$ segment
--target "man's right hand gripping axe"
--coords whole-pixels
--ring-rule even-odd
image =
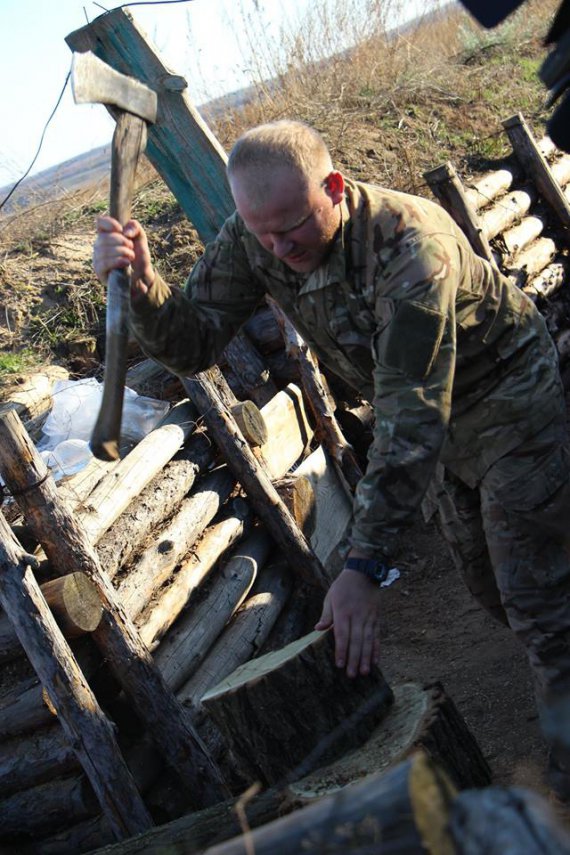
[[[138,159],[146,144],[146,125],[156,121],[157,97],[155,92],[137,80],[117,72],[90,52],[74,54],[72,70],[72,88],[76,103],[104,103],[116,119],[116,127],[113,135],[110,192],[110,215],[124,227],[130,218],[135,176]],[[103,397],[97,420],[92,433],[90,444],[93,455],[102,460],[115,460],[119,458],[120,431],[127,365],[128,321],[130,268],[125,270],[111,270],[107,283],[106,346]]]

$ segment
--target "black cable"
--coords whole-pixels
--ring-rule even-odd
[[[38,147],[33,159],[24,174],[17,181],[4,199],[0,203],[0,211],[2,209],[22,182],[30,172],[34,165],[39,155],[47,129],[57,110],[64,94],[71,72],[69,71],[66,76],[64,84],[56,103],[43,129]]]
[[[133,0],[133,2],[128,2],[108,9],[96,2],[93,3],[106,12],[110,12],[127,7],[133,6],[150,5],[165,5],[186,2],[192,2],[192,0]]]

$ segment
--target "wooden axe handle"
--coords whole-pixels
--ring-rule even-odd
[[[119,458],[120,433],[127,365],[128,322],[130,275],[130,267],[126,270],[115,270],[110,273],[107,286],[106,343],[103,396],[99,413],[91,436],[90,445],[93,455],[102,460],[115,460]],[[136,169],[140,153],[144,150],[146,139],[146,125],[143,119],[127,112],[119,114],[113,138],[111,168],[110,214],[124,226],[130,217]]]

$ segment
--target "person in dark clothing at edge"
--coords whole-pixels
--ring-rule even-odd
[[[132,265],[130,323],[145,353],[184,377],[211,365],[268,292],[280,305],[321,361],[374,405],[375,426],[365,474],[357,486],[345,565],[326,595],[317,629],[334,626],[336,664],[350,675],[365,674],[380,660],[381,587],[399,535],[411,524],[428,489],[436,497],[441,527],[457,566],[474,597],[498,620],[508,625],[525,646],[534,677],[542,727],[550,746],[549,782],[560,798],[570,800],[570,525],[570,467],[564,400],[556,349],[533,302],[472,250],[463,232],[440,206],[426,199],[347,179],[334,167],[322,136],[302,122],[280,121],[248,130],[236,143],[229,157],[228,174],[236,209],[193,268],[183,289],[167,285],[153,266],[144,229],[134,220],[123,228],[110,217],[98,218],[93,267],[103,283],[111,269]]]

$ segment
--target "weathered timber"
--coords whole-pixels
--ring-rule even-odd
[[[267,426],[256,404],[251,401],[247,400],[238,403],[231,407],[230,411],[238,426],[245,438],[251,446],[258,447],[267,441],[268,437],[268,431]]]
[[[570,272],[570,266],[565,258],[561,259],[552,263],[546,267],[538,274],[530,278],[530,279],[524,287],[525,292],[532,296],[536,296],[545,299],[547,299],[557,292],[568,280]]]
[[[306,415],[302,393],[296,385],[292,384],[280,392],[262,408],[261,412],[269,430],[268,441],[256,450],[256,456],[263,466],[272,480],[282,478],[305,454],[313,437],[313,433]]]
[[[97,814],[97,801],[85,778],[76,776],[48,782],[10,795],[0,799],[0,838],[3,843],[11,844],[13,838],[36,838],[56,831],[70,822],[76,822]],[[133,830],[132,834],[123,834],[121,839],[127,838],[138,832]],[[19,845],[15,842],[13,851],[19,851]],[[153,823],[149,820],[145,828],[151,828]]]
[[[58,722],[23,738],[14,738],[0,742],[0,796],[5,796],[28,788],[77,770],[79,764],[76,755]]]
[[[190,438],[184,448],[162,469],[118,518],[97,543],[97,551],[100,561],[108,576],[113,579],[121,566],[125,564],[146,539],[163,521],[169,517],[191,489],[199,476],[213,463],[215,454],[211,443],[203,433],[197,433]]]
[[[458,853],[469,855],[476,853],[487,855],[503,855],[507,852],[529,855],[566,855],[570,850],[570,835],[567,825],[556,821],[555,814],[547,801],[531,790],[519,788],[505,788],[491,787],[483,790],[468,791],[459,794],[453,803],[449,823],[449,833]]]
[[[462,184],[452,163],[448,163],[424,173],[426,179],[435,197],[461,227],[465,233],[471,245],[477,254],[494,265],[494,260],[487,237],[478,218],[476,211],[471,207]]]
[[[225,459],[244,489],[254,509],[286,556],[295,572],[303,581],[314,589],[323,590],[327,582],[327,574],[279,496],[266,473],[248,446],[234,420],[223,405],[207,372],[201,372],[193,378],[184,379],[185,388],[201,413],[216,443],[223,453]]]
[[[4,400],[0,405],[0,414],[13,410],[22,418],[32,419],[37,416],[45,414],[50,410],[52,403],[52,395],[55,382],[69,379],[69,372],[62,367],[53,365],[47,366],[44,371],[35,373],[25,378],[6,395]]]
[[[102,616],[102,607],[97,588],[93,581],[83,573],[76,572],[47,582],[41,586],[41,592],[53,614],[59,627],[66,638],[74,638],[86,633],[94,631],[99,624]]]
[[[199,708],[201,699],[205,692],[260,651],[279,615],[288,599],[292,589],[292,581],[291,574],[283,559],[278,559],[263,568],[254,592],[241,606],[209,652],[195,673],[182,687],[177,695],[181,700],[191,702],[194,708]]]
[[[227,362],[237,377],[245,393],[260,407],[267,403],[278,391],[272,379],[268,368],[259,352],[243,328],[237,333],[226,347],[222,356]]]
[[[138,618],[140,636],[149,650],[154,650],[164,635],[186,606],[192,594],[210,573],[222,555],[247,531],[252,521],[251,509],[244,500],[239,498],[232,501],[226,517],[208,528],[201,539],[192,550],[190,554],[180,565],[176,574],[169,585],[158,595],[155,603]]]
[[[503,243],[510,254],[514,254],[522,250],[529,244],[541,235],[545,226],[544,218],[534,215],[525,218],[518,224],[505,231],[501,237]]]
[[[553,240],[549,238],[540,238],[515,256],[511,261],[509,267],[508,278],[519,287],[522,287],[527,281],[529,277],[539,273],[552,261],[556,253],[556,246]]]
[[[115,676],[132,701],[169,764],[179,773],[196,805],[215,802],[225,792],[219,774],[190,725],[182,709],[162,679],[141,639],[119,603],[113,586],[100,567],[97,556],[84,531],[59,499],[56,488],[43,461],[25,433],[17,415],[9,413],[0,420],[0,470],[6,483],[18,502],[35,535],[41,543],[52,565],[63,575],[71,568],[87,573],[98,586],[104,609],[103,618],[93,637],[106,658]]]
[[[145,359],[128,369],[126,380],[126,386],[139,394],[157,398],[161,400],[180,400],[182,389],[179,379],[160,364],[151,359]]]
[[[158,427],[152,431],[114,468],[101,481],[77,511],[77,520],[85,531],[91,543],[95,544],[128,505],[179,450],[196,426],[197,416],[195,409],[188,401],[184,401],[173,408]]]
[[[217,638],[249,592],[271,548],[271,542],[264,529],[256,528],[223,565],[213,581],[207,594],[199,604],[182,615],[154,654],[156,664],[169,686],[176,690],[195,673]]]
[[[235,481],[227,467],[222,466],[203,480],[188,498],[183,500],[178,510],[166,528],[155,537],[152,544],[143,552],[117,589],[119,598],[128,615],[133,619],[147,606],[153,594],[172,574],[180,559],[186,555],[234,489]]]
[[[495,237],[527,214],[537,198],[536,188],[530,183],[521,188],[510,192],[481,214],[480,221],[481,227],[488,241]]]
[[[81,51],[91,50],[101,59],[120,72],[133,76],[157,92],[160,121],[149,126],[146,155],[164,179],[204,242],[214,238],[225,218],[233,212],[234,206],[225,171],[226,156],[222,147],[191,102],[186,93],[187,84],[184,79],[171,73],[161,60],[156,50],[125,9],[117,9],[99,17],[86,26],[68,35],[66,41],[72,50]]]
[[[310,539],[315,528],[316,506],[315,492],[311,482],[306,476],[295,473],[274,483],[274,486],[295,520],[300,530]]]
[[[0,558],[1,568],[0,601],[13,623],[21,644],[40,679],[67,737],[75,751],[117,839],[121,839],[151,827],[152,822],[117,746],[112,727],[100,708],[73,655],[54,620],[34,578],[30,565],[35,563],[31,557],[22,552],[2,514],[0,514]],[[0,830],[7,819],[7,809],[4,804],[0,810]]]
[[[335,407],[323,383],[317,361],[302,338],[284,313],[274,301],[270,300],[269,304],[281,328],[289,356],[298,362],[305,395],[315,419],[317,439],[321,442],[330,454],[350,490],[354,491],[363,474],[353,449],[346,441],[339,426],[334,413]]]
[[[393,700],[392,692],[378,668],[369,675],[351,679],[335,665],[333,632],[328,630],[314,632],[282,649],[250,661],[225,678],[202,697],[201,702],[224,735],[233,752],[252,779],[270,785],[298,778],[300,766],[304,774],[363,742],[383,717]],[[283,698],[294,697],[294,703],[283,705]]]
[[[554,177],[546,160],[535,141],[522,115],[519,113],[502,122],[512,144],[514,153],[521,163],[528,177],[535,181],[540,194],[551,209],[564,229],[568,229],[570,225],[570,205],[557,181]]]

